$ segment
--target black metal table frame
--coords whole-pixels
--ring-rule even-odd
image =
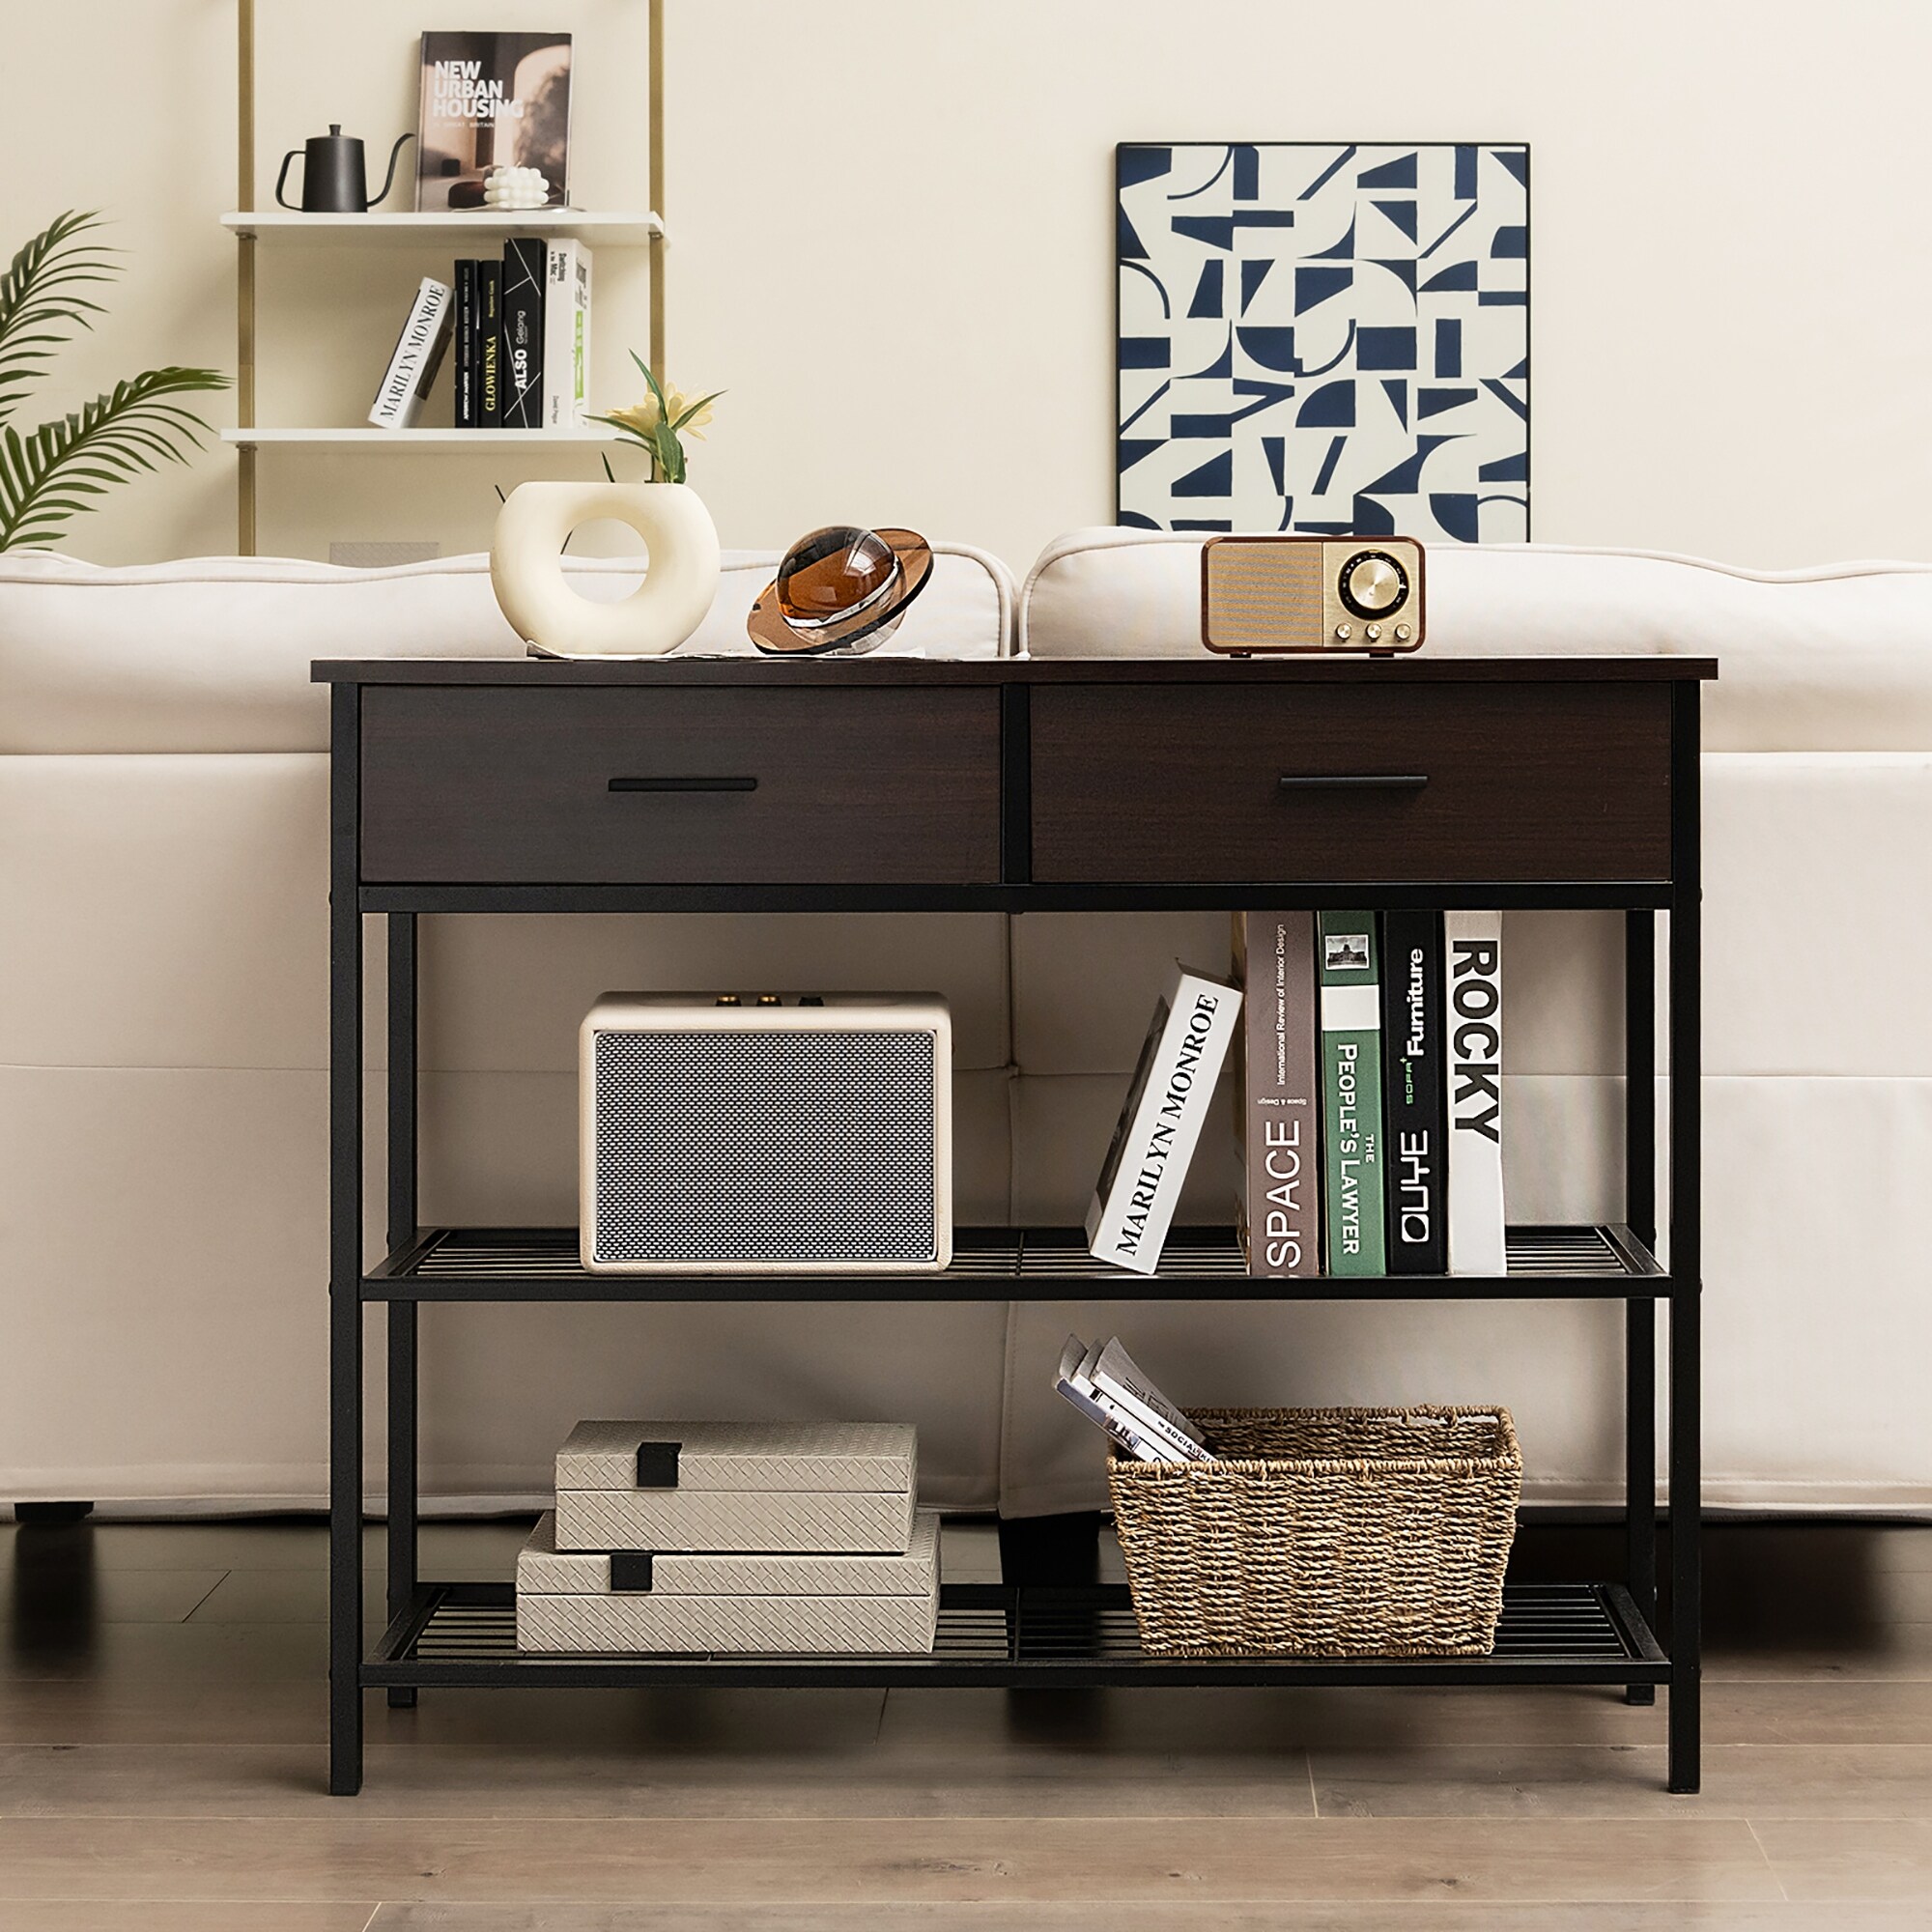
[[[1665,882],[1147,886],[1012,883],[980,887],[569,886],[362,886],[359,867],[359,685],[331,683],[330,867],[329,1777],[332,1794],[360,1790],[364,1690],[384,1688],[392,1704],[412,1705],[420,1687],[693,1682],[779,1685],[1419,1684],[1622,1684],[1632,1703],[1668,1688],[1668,1790],[1696,1792],[1700,1775],[1700,898],[1699,686],[1677,683],[1671,696],[1671,877]],[[771,1283],[584,1278],[558,1288],[532,1280],[421,1285],[395,1262],[421,1244],[417,1201],[417,918],[428,913],[552,912],[1105,910],[1335,908],[1374,907],[1607,909],[1625,912],[1626,1214],[1618,1234],[1656,1245],[1656,914],[1666,913],[1668,1264],[1613,1288],[1500,1278],[1444,1280],[1444,1299],[1592,1294],[1625,1300],[1626,1575],[1621,1584],[1584,1586],[1624,1651],[1613,1666],[1531,1652],[1520,1658],[1170,1660],[1021,1641],[1026,1617],[1052,1625],[1060,1593],[949,1586],[963,1617],[997,1612],[1009,1635],[989,1653],[909,1659],[424,1659],[414,1647],[436,1606],[500,1604],[503,1586],[424,1582],[418,1576],[417,1311],[419,1299],[599,1298],[683,1301],[778,1295]],[[363,1260],[363,915],[387,921],[387,1264],[372,1272]],[[367,1302],[386,1303],[387,1630],[373,1655],[365,1655],[360,1548],[363,1522],[363,1313]],[[1006,775],[1002,842],[1008,879],[1030,879],[1025,781],[1028,691],[1022,683],[1001,690]],[[895,1277],[894,1299],[1098,1299],[1088,1278]],[[1667,1649],[1658,1642],[1657,1301],[1668,1303],[1671,1617]],[[1240,1292],[1268,1298],[1414,1298],[1427,1290],[1400,1277],[1390,1282],[1255,1282]],[[1108,1276],[1105,1298],[1231,1294],[1228,1281]],[[851,1299],[856,1283],[787,1282],[783,1298]],[[1120,1591],[1087,1592],[1082,1620],[1119,1610]]]

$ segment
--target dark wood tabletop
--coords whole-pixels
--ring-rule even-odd
[[[864,686],[1119,684],[1402,684],[1446,682],[1676,682],[1718,678],[1717,659],[1647,653],[1605,655],[1433,655],[1426,651],[1399,657],[1332,653],[1231,659],[1213,657],[938,659],[903,657],[811,659],[665,657],[645,660],[415,657],[317,660],[311,667],[314,682],[376,685],[610,685]]]

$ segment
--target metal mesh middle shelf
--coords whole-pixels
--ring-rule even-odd
[[[384,1260],[363,1281],[368,1299],[710,1300],[1238,1299],[1546,1298],[1567,1296],[1646,1296],[1667,1293],[1671,1283],[1649,1249],[1628,1227],[1614,1224],[1513,1227],[1508,1234],[1509,1270],[1501,1276],[1250,1277],[1235,1233],[1229,1227],[1181,1227],[1172,1232],[1157,1273],[1140,1277],[1093,1259],[1078,1228],[958,1229],[952,1264],[945,1271],[796,1277],[702,1272],[675,1275],[591,1274],[582,1266],[575,1228],[432,1228]]]

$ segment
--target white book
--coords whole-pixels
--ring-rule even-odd
[[[1179,966],[1156,1009],[1085,1221],[1091,1253],[1098,1259],[1141,1274],[1154,1273],[1236,1026],[1242,997],[1235,985]]]
[[[424,399],[439,370],[454,321],[451,286],[424,277],[400,332],[367,420],[379,428],[405,429],[415,422]]]
[[[546,258],[543,425],[552,429],[582,427],[587,418],[591,250],[572,239],[548,242]]]
[[[1502,1156],[1502,1023],[1501,916],[1498,912],[1447,912],[1444,917],[1449,1130],[1447,1178],[1449,1267],[1452,1274],[1502,1274],[1507,1269]]]

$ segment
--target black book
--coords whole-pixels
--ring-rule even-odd
[[[1394,1274],[1438,1274],[1447,1272],[1447,1125],[1445,1075],[1443,921],[1437,911],[1390,911],[1383,916],[1382,1021],[1387,1272]]]
[[[546,243],[541,238],[513,238],[504,244],[501,277],[501,312],[503,412],[503,428],[539,430],[543,427],[545,289],[547,270]]]
[[[477,262],[476,289],[478,354],[478,424],[486,428],[501,427],[503,419],[500,299],[502,266],[499,260],[485,259]]]
[[[453,279],[455,311],[454,333],[455,361],[454,426],[462,430],[479,427],[478,389],[479,359],[476,261],[463,258],[455,263]]]

